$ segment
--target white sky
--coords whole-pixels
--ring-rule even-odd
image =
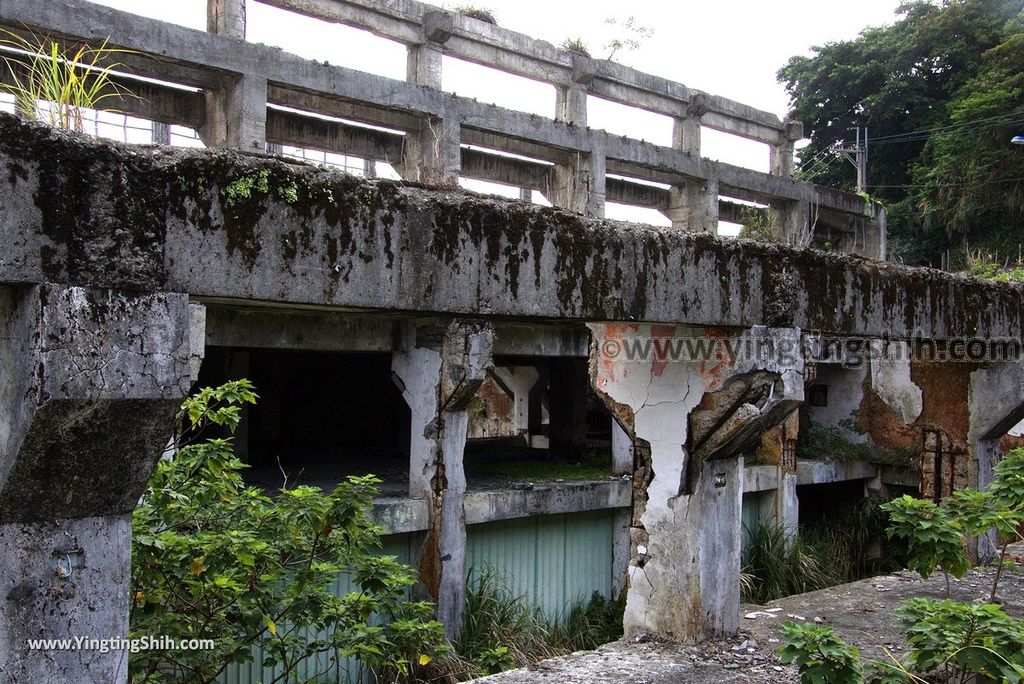
[[[654,28],[654,34],[635,51],[618,53],[614,59],[632,67],[784,116],[788,102],[783,88],[776,80],[776,71],[794,54],[810,54],[811,46],[854,37],[865,27],[892,23],[899,0],[860,0],[856,3],[833,0],[675,0],[592,0],[587,2],[548,0],[465,0],[469,4],[492,9],[500,25],[557,44],[567,37],[582,37],[594,57],[602,57],[611,30],[605,19],[634,17],[637,24]],[[405,49],[400,45],[342,26],[320,22],[248,1],[248,40],[275,45],[302,56],[400,79],[405,77]],[[444,87],[462,95],[552,117],[554,109],[554,88],[446,58],[444,66]],[[667,117],[643,113],[591,98],[588,108],[589,125],[666,145],[670,143],[671,123]],[[103,4],[205,30],[205,0],[96,0]],[[703,156],[767,172],[767,146],[705,130],[702,141]],[[628,218],[662,223],[658,216],[641,216],[631,209]],[[608,216],[623,219],[615,207],[609,207]],[[445,2],[449,9],[463,0]]]

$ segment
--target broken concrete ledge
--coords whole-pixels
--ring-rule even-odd
[[[536,516],[578,513],[599,510],[627,508],[631,503],[631,481],[627,480],[566,482],[537,484],[527,488],[510,488],[468,492],[465,497],[464,506],[467,525]],[[383,528],[386,535],[426,531],[429,526],[429,501],[419,498],[378,498],[374,500],[373,520]]]
[[[919,476],[910,470],[875,464],[860,460],[846,462],[828,461],[797,460],[797,486],[824,484],[856,480],[867,480],[880,476],[885,484],[912,485],[919,480]],[[775,465],[745,466],[744,473],[744,493],[752,493],[776,490],[779,486],[779,467]]]

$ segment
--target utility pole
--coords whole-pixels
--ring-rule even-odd
[[[857,174],[857,192],[866,192],[867,180],[868,138],[868,127],[857,127],[848,129],[856,132],[855,147],[837,145],[833,148],[855,167]]]

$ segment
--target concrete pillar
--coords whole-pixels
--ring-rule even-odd
[[[627,575],[624,627],[627,640],[643,633],[680,641],[699,640],[716,633],[733,633],[738,629],[743,477],[742,450],[764,430],[782,420],[803,397],[802,359],[783,354],[762,360],[738,360],[731,366],[724,353],[713,363],[698,359],[668,362],[655,358],[633,361],[600,357],[607,340],[631,337],[702,336],[721,341],[724,336],[719,331],[659,326],[656,336],[648,324],[629,326],[609,323],[589,325],[594,337],[591,377],[595,390],[633,438],[636,450],[630,556]],[[789,347],[799,348],[799,330],[769,330],[768,336]]]
[[[803,127],[802,122],[787,120],[783,122],[785,129],[780,135],[778,141],[770,145],[770,174],[788,177],[792,177],[794,170],[794,144],[803,137]]]
[[[595,139],[593,148],[590,154],[577,152],[567,164],[557,164],[554,169],[553,181],[554,185],[549,194],[549,199],[553,205],[595,217],[604,217],[606,189],[606,160],[602,146]]]
[[[629,508],[615,509],[613,516],[612,581],[612,597],[618,599],[626,588],[630,556],[630,529],[632,518],[632,512]]]
[[[587,91],[583,86],[574,83],[569,85],[560,86],[556,87],[556,105],[555,120],[570,123],[580,127],[587,127]]]
[[[205,91],[206,105],[206,121],[198,131],[206,147],[229,147],[256,152],[266,152],[266,126],[267,82],[265,78],[255,74],[240,76],[225,76],[219,89]]]
[[[685,151],[695,158],[699,158],[701,153],[701,135],[700,116],[685,115],[674,118],[673,123],[673,134],[672,145],[674,149]]]
[[[612,419],[612,466],[614,475],[632,475],[633,471],[634,457],[634,452],[632,439],[626,431],[617,421]]]
[[[439,90],[442,90],[442,63],[443,49],[437,44],[426,43],[415,45],[409,45],[407,49],[407,81],[414,84]]]
[[[194,340],[203,336],[190,329],[201,320],[185,295],[124,293],[53,285],[0,288],[0,568],[0,671],[11,681],[126,681],[127,654],[123,651],[75,650],[29,650],[28,638],[127,637],[130,566],[130,516],[168,439],[177,407],[189,389],[191,369],[203,352],[192,348]]]
[[[246,0],[207,0],[207,31],[216,34],[239,40],[246,40]]]
[[[156,144],[169,145],[171,141],[170,128],[169,124],[155,121],[151,123],[151,141]]]
[[[392,373],[411,411],[410,496],[427,498],[431,503],[431,521],[420,562],[420,578],[438,607],[438,616],[449,638],[454,638],[460,627],[465,600],[466,538],[464,504],[466,485],[463,459],[468,423],[467,408],[476,390],[483,381],[490,366],[493,331],[490,326],[472,322],[455,321],[445,326],[430,323],[410,324],[404,332],[403,350],[393,354]]]
[[[456,119],[429,118],[419,129],[407,132],[404,141],[402,162],[395,168],[404,180],[437,185],[456,187],[461,167],[461,125]]]
[[[716,235],[718,231],[718,221],[719,191],[717,179],[710,178],[705,181],[689,181],[671,187],[669,191],[669,205],[665,214],[671,221],[674,229],[695,232],[708,232]]]
[[[770,213],[775,216],[778,227],[778,239],[785,244],[801,246],[809,246],[811,242],[815,220],[811,215],[810,203],[805,200],[790,201],[786,200],[779,200],[773,202],[769,208]]]
[[[530,417],[530,399],[531,391],[539,379],[540,375],[537,369],[532,366],[499,366],[494,368],[493,373],[513,392],[514,420],[516,428],[520,433],[528,436],[531,422]]]

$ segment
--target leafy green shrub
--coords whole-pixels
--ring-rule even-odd
[[[783,664],[796,663],[801,676],[801,682],[805,684],[851,684],[864,681],[859,649],[848,645],[833,632],[832,628],[819,626],[811,623],[798,624],[791,621],[784,621],[781,626],[786,642],[778,651],[779,659]]]
[[[964,525],[947,510],[929,501],[905,495],[880,506],[890,516],[889,536],[904,539],[907,543],[908,569],[919,572],[926,580],[938,567],[945,574],[947,597],[949,594],[949,574],[960,579],[971,566],[964,552]]]
[[[856,430],[853,420],[845,419],[835,425],[827,426],[812,424],[805,435],[798,441],[796,453],[798,458],[812,460],[833,459],[839,462],[864,461],[871,463],[901,466],[909,465],[919,454],[914,448],[905,448],[893,450],[885,449],[869,442],[853,442],[847,436]]]
[[[585,42],[582,38],[577,37],[573,38],[568,38],[564,39],[560,46],[564,50],[585,57],[591,57],[591,54]]]
[[[1020,682],[1024,677],[1024,620],[1009,617],[999,606],[992,604],[969,604],[945,600],[941,601],[929,598],[917,598],[906,601],[897,611],[897,616],[906,633],[911,649],[904,666],[918,673],[940,672],[947,681],[965,681],[968,674],[979,674],[997,681]]]
[[[352,657],[377,672],[405,678],[445,650],[441,625],[429,618],[434,608],[428,603],[407,601],[406,593],[415,580],[411,569],[390,557],[379,556],[379,532],[368,515],[377,480],[372,477],[348,478],[327,495],[314,487],[284,488],[275,499],[241,481],[242,462],[235,456],[230,438],[208,436],[218,429],[234,432],[244,406],[257,400],[251,383],[242,380],[203,390],[185,401],[179,414],[178,453],[159,462],[133,520],[131,634],[214,639],[213,649],[189,651],[144,651],[131,655],[129,670],[134,682],[164,681],[212,682],[232,663],[251,661],[253,645],[260,645],[266,666],[278,668],[282,679],[294,677],[301,664],[315,657],[338,667],[340,657]],[[359,591],[343,596],[333,595],[329,586],[341,574],[350,574]]]

